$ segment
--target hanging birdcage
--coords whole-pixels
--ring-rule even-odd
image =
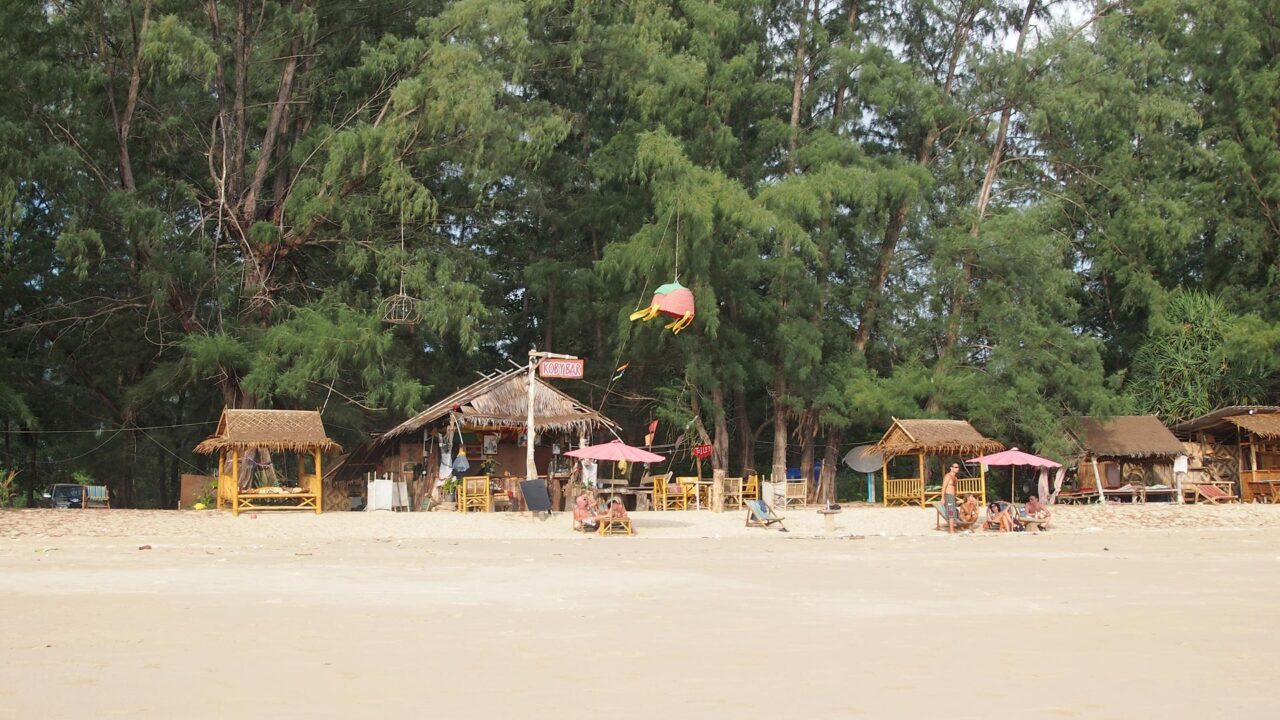
[[[417,299],[405,293],[404,288],[404,269],[402,265],[401,270],[399,292],[383,299],[380,304],[380,309],[383,322],[395,325],[415,325],[418,321],[418,315],[417,311],[418,303]],[[403,255],[404,249],[404,225],[402,217],[400,227],[400,248]]]
[[[398,325],[413,325],[418,322],[417,309],[417,300],[403,291],[384,298],[380,304],[380,308],[383,322]]]

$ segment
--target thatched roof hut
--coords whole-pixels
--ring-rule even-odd
[[[382,435],[377,444],[416,432],[454,413],[464,426],[476,428],[492,427],[525,428],[528,414],[528,370],[526,365],[509,370],[495,373],[446,397]],[[535,377],[534,382],[534,432],[555,431],[577,433],[607,427],[617,429],[617,425],[603,415]]]
[[[887,459],[895,456],[920,453],[928,455],[955,455],[976,456],[1003,450],[1003,445],[982,435],[969,422],[961,420],[926,419],[894,419],[891,426],[878,443],[872,447],[871,452],[881,454]]]
[[[1260,438],[1269,440],[1280,439],[1280,406],[1233,406],[1221,408],[1193,419],[1174,425],[1171,430],[1181,435],[1190,437],[1200,432],[1219,433],[1241,429]]]
[[[1133,459],[1172,458],[1184,452],[1184,447],[1156,416],[1116,416],[1104,422],[1092,417],[1082,417],[1080,430],[1076,434],[1076,440],[1083,454],[1091,455],[1100,459]]]
[[[210,455],[223,451],[244,451],[257,448],[274,451],[308,452],[318,450],[323,453],[341,452],[341,446],[327,436],[319,412],[307,410],[267,410],[226,408],[222,413],[216,432],[196,446],[195,452]]]

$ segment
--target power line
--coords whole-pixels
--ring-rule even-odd
[[[113,431],[120,432],[127,430],[157,430],[190,427],[216,424],[217,421],[204,421],[200,422],[157,426],[135,427],[130,428],[122,427],[117,428],[108,427],[93,429],[59,430],[29,429],[9,429],[5,432],[17,434],[28,434],[32,435],[49,434],[94,434]]]

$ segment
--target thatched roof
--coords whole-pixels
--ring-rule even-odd
[[[1119,416],[1111,418],[1104,423],[1095,418],[1087,417],[1081,419],[1081,428],[1075,437],[1082,451],[1101,458],[1142,458],[1161,457],[1171,458],[1184,452],[1183,446],[1156,416]]]
[[[965,420],[914,419],[894,419],[892,425],[879,442],[871,448],[871,452],[880,453],[887,459],[895,456],[915,453],[961,455],[975,456],[1003,450],[1004,446],[998,442],[984,437]]]
[[[326,453],[342,451],[339,444],[327,437],[319,411],[235,409],[228,408],[223,411],[216,432],[196,446],[195,451],[202,454],[211,454],[224,450],[240,451],[256,448],[278,451],[308,452],[317,449]]]
[[[1258,438],[1265,440],[1273,440],[1280,439],[1280,414],[1270,413],[1272,414],[1260,414],[1233,416],[1225,419]]]
[[[491,375],[446,397],[381,436],[378,443],[415,432],[449,415],[457,405],[460,422],[470,427],[525,427],[527,423],[528,403],[527,365]],[[534,382],[534,431],[546,431],[580,432],[605,427],[618,428],[616,424],[601,414],[535,377]]]
[[[1269,415],[1280,413],[1280,406],[1254,406],[1231,406],[1218,409],[1199,417],[1176,424],[1171,428],[1173,432],[1186,435],[1200,431],[1227,430],[1234,431],[1236,427],[1244,427],[1235,421],[1240,417]]]

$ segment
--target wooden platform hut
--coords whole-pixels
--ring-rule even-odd
[[[1003,450],[1003,445],[982,435],[968,421],[931,419],[894,419],[891,427],[869,452],[882,454],[884,461],[882,472],[884,486],[883,505],[924,505],[941,500],[941,489],[926,489],[927,472],[926,467],[928,458],[937,458],[943,463],[958,461],[963,471],[971,466],[965,465],[965,460],[977,456]],[[986,504],[985,483],[985,468],[979,468],[977,476],[959,478],[957,490],[959,495],[977,494],[982,503]],[[914,456],[913,469],[909,475],[891,469],[893,458]],[[937,474],[936,481],[941,482],[941,474]]]
[[[1155,484],[1174,489],[1173,464],[1175,457],[1184,452],[1183,445],[1156,416],[1142,416],[1116,416],[1104,422],[1092,417],[1082,417],[1080,428],[1074,435],[1078,448],[1077,467],[1080,486],[1082,490],[1097,489],[1100,480],[1103,490],[1131,486],[1129,493],[1139,492],[1145,498],[1145,489]]]
[[[355,490],[366,474],[374,472],[408,484],[412,508],[417,509],[442,455],[441,444],[451,451],[460,432],[473,477],[485,475],[523,479],[527,470],[525,441],[528,410],[528,365],[495,372],[450,394],[354,451],[335,472],[335,480]],[[615,422],[535,376],[534,403],[535,465],[540,475],[563,481],[569,476],[570,460],[554,453],[557,446],[563,451],[599,430],[619,428]],[[555,502],[557,488],[549,488]]]
[[[195,447],[197,454],[218,455],[217,491],[217,508],[230,507],[234,516],[243,510],[299,510],[312,509],[318,514],[322,512],[324,499],[322,458],[326,454],[340,452],[342,447],[327,436],[319,411],[235,409],[227,408],[222,412],[216,432]],[[258,483],[259,470],[270,468],[269,476],[279,477],[270,458],[271,452],[292,452],[298,455],[298,475],[296,485],[289,479],[264,485]],[[305,470],[307,460],[311,460],[311,470]]]
[[[1190,456],[1189,481],[1225,485],[1232,488],[1244,501],[1264,500],[1272,496],[1273,486],[1280,482],[1280,406],[1230,406],[1172,426],[1173,433],[1184,440]]]

